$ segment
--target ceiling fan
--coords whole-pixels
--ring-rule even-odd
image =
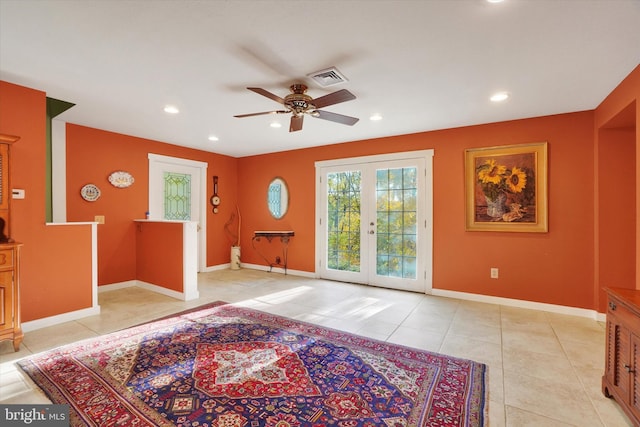
[[[360,120],[357,118],[321,110],[321,108],[351,100],[356,98],[353,94],[344,89],[325,95],[315,99],[306,94],[307,86],[303,84],[294,84],[290,86],[291,93],[282,98],[264,89],[249,87],[247,89],[271,99],[283,105],[287,109],[238,115],[233,116],[239,118],[270,114],[292,114],[289,131],[293,132],[302,130],[304,115],[306,114],[318,118],[352,126]]]

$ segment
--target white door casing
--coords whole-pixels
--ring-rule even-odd
[[[420,151],[389,154],[316,162],[316,231],[317,275],[329,279],[430,293],[432,286],[432,213],[433,209],[432,184],[432,165],[433,149]],[[407,215],[416,215],[414,231],[415,236],[403,236],[415,241],[415,261],[408,257],[396,257],[396,261],[403,262],[410,261],[415,262],[415,275],[411,264],[408,275],[384,274],[384,254],[380,253],[385,237],[378,238],[378,234],[384,230],[385,224],[378,220],[385,214],[385,208],[381,210],[380,203],[386,201],[379,197],[385,194],[384,189],[376,188],[376,177],[379,173],[383,175],[388,171],[395,173],[406,171],[415,173],[416,189],[409,190],[415,194],[416,207]],[[356,202],[346,202],[347,205],[361,205],[357,218],[351,221],[359,224],[355,239],[359,241],[360,254],[353,268],[348,264],[335,268],[336,261],[328,258],[335,255],[334,247],[330,252],[329,234],[335,226],[336,218],[328,218],[328,197],[327,192],[337,177],[353,177],[360,185],[360,195],[353,198]],[[390,211],[390,215],[402,215],[403,211],[397,212]],[[348,212],[353,206],[343,208]],[[393,237],[403,238],[402,233]],[[334,180],[328,185],[327,178]],[[350,193],[357,190],[346,190]],[[350,184],[350,188],[358,185]]]
[[[207,173],[208,163],[204,162],[155,154],[149,152],[148,156],[149,164],[149,220],[164,221],[164,172],[191,174],[191,221],[197,222],[197,245],[198,271],[204,271],[206,267],[206,222],[207,196],[206,192],[207,184]]]

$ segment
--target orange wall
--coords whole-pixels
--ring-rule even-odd
[[[606,297],[604,289],[609,286],[640,289],[640,235],[638,227],[640,223],[640,114],[640,64],[612,91],[595,110],[594,131],[595,135],[596,191],[599,203],[595,205],[595,220],[596,264],[593,270],[599,279],[594,291],[596,300],[595,308],[602,312],[606,309]],[[619,236],[613,242],[613,236]]]
[[[239,159],[239,203],[243,216],[243,262],[264,264],[263,260],[249,247],[253,230],[270,229],[292,229],[296,234],[290,245],[288,268],[314,272],[315,256],[315,161],[411,150],[434,149],[434,205],[433,288],[444,289],[593,309],[593,202],[593,112],[574,113],[369,140],[244,158]],[[464,149],[468,148],[536,142],[547,141],[549,153],[549,233],[465,232],[464,227]],[[274,220],[268,215],[265,200],[267,184],[275,176],[282,176],[290,187],[290,210],[282,220]],[[490,267],[500,268],[500,280],[489,279]]]
[[[98,225],[98,250],[99,264],[98,281],[100,285],[122,282],[136,279],[135,229],[133,219],[144,219],[148,204],[148,153],[184,158],[208,163],[208,176],[219,175],[219,193],[223,203],[218,214],[213,214],[211,209],[207,209],[207,266],[229,263],[230,243],[225,236],[224,225],[236,208],[236,188],[237,160],[227,156],[206,152],[72,124],[67,124],[67,221],[93,221],[96,215],[105,215],[105,224]],[[128,171],[136,179],[133,185],[125,189],[113,187],[108,181],[108,175],[117,170]],[[93,202],[86,202],[80,195],[80,190],[86,183],[93,183],[101,189],[101,197]],[[207,179],[207,196],[213,193],[212,178]]]
[[[136,222],[135,226],[136,232],[136,259],[137,263],[136,274],[137,279],[178,292],[184,292],[183,274],[184,270],[183,263],[183,224],[174,222]]]
[[[207,266],[229,263],[229,244],[223,226],[238,205],[242,215],[242,262],[265,264],[251,246],[251,233],[261,229],[291,229],[296,232],[289,249],[289,269],[313,272],[315,268],[315,160],[434,148],[434,238],[433,287],[437,288],[594,309],[603,307],[599,277],[605,277],[599,266],[606,264],[598,244],[605,226],[600,219],[597,190],[599,129],[639,99],[640,93],[640,68],[636,68],[603,102],[596,110],[369,140],[238,159],[71,124],[67,126],[67,211],[69,221],[92,221],[95,215],[105,215],[107,223],[98,227],[100,285],[135,279],[135,218],[141,218],[147,208],[148,152],[209,162],[209,175],[220,175],[220,194],[223,200],[219,214],[207,213]],[[26,199],[14,201],[13,237],[23,242],[22,300],[23,320],[28,321],[88,307],[90,299],[90,226],[45,226],[45,93],[0,81],[0,132],[23,137],[13,148],[12,187],[26,189]],[[549,142],[549,233],[464,232],[463,149],[542,141]],[[290,210],[282,220],[272,220],[265,204],[267,183],[275,176],[283,176],[290,188]],[[635,172],[635,244],[633,248],[636,289],[639,285],[640,253],[634,249],[640,241],[637,229],[640,213],[639,183],[640,141],[636,125],[640,119],[640,108],[632,108],[633,130],[624,138],[635,138]],[[113,188],[106,179],[114,170],[125,170],[133,174],[137,181],[127,190]],[[92,204],[79,197],[80,188],[91,181],[101,187],[102,197]],[[500,280],[489,279],[489,267],[500,267]],[[209,181],[207,195],[213,192]]]
[[[0,132],[22,137],[11,148],[12,167],[11,172],[11,187],[25,189],[26,199],[12,200],[12,238],[25,244],[21,252],[21,317],[24,322],[91,307],[91,225],[75,225],[45,226],[45,184],[46,96],[43,92],[0,81]]]

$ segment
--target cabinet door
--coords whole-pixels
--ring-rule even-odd
[[[634,334],[631,334],[630,339],[631,367],[626,370],[630,371],[630,400],[629,404],[636,418],[640,419],[640,375],[637,370],[640,369],[640,337]]]
[[[616,319],[612,319],[611,323],[610,338],[613,338],[611,348],[613,348],[614,356],[612,381],[614,389],[618,395],[626,399],[630,396],[631,374],[631,356],[630,352],[631,348],[631,334],[629,330]]]
[[[13,285],[13,271],[0,271],[0,331],[14,328],[13,327],[13,300],[14,296]]]

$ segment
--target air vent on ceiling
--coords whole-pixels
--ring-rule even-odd
[[[333,67],[322,70],[306,75],[311,78],[318,83],[321,87],[327,87],[346,82],[348,80],[336,67]]]

